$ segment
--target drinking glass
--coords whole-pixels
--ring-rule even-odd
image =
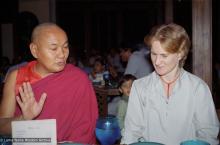
[[[120,129],[119,127],[117,118],[114,116],[108,116],[104,117],[99,117],[96,124],[96,136],[102,145],[112,145],[114,144],[116,140],[120,139],[121,136]]]
[[[211,145],[207,142],[202,140],[195,139],[193,140],[188,140],[181,143],[180,145]]]
[[[104,72],[103,77],[103,78],[105,82],[105,86],[110,86],[110,76],[109,72]]]

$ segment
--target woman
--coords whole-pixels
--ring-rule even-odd
[[[210,91],[206,83],[199,78],[183,69],[184,62],[186,60],[190,45],[190,40],[185,30],[181,26],[171,23],[173,24],[162,25],[153,29],[150,35],[145,37],[145,43],[150,46],[151,52],[151,58],[155,71],[149,75],[143,78],[137,80],[133,83],[130,95],[127,112],[125,120],[125,132],[122,138],[121,144],[128,144],[142,140],[146,141],[157,142],[168,145],[178,145],[180,142],[191,139],[200,139],[208,142],[212,145],[217,145],[218,143],[217,137],[219,129],[219,123]]]

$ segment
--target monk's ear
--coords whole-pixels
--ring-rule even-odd
[[[34,58],[38,58],[37,53],[37,45],[36,44],[32,42],[29,46],[30,48],[30,50]]]

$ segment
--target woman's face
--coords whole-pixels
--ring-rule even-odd
[[[180,53],[170,53],[165,50],[161,45],[159,41],[153,41],[151,51],[151,59],[156,72],[157,72],[158,75],[163,76],[170,76],[168,75],[173,73],[171,72],[175,72],[178,68],[179,70],[179,62],[181,58],[181,57]]]

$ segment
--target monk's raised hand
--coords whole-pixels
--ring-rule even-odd
[[[42,94],[40,99],[39,102],[37,102],[34,96],[34,94],[31,86],[29,82],[24,82],[21,87],[19,87],[20,98],[19,96],[16,96],[16,99],[21,109],[23,117],[25,120],[29,120],[33,119],[39,115],[42,110],[44,103],[46,99],[46,93],[44,93]]]

